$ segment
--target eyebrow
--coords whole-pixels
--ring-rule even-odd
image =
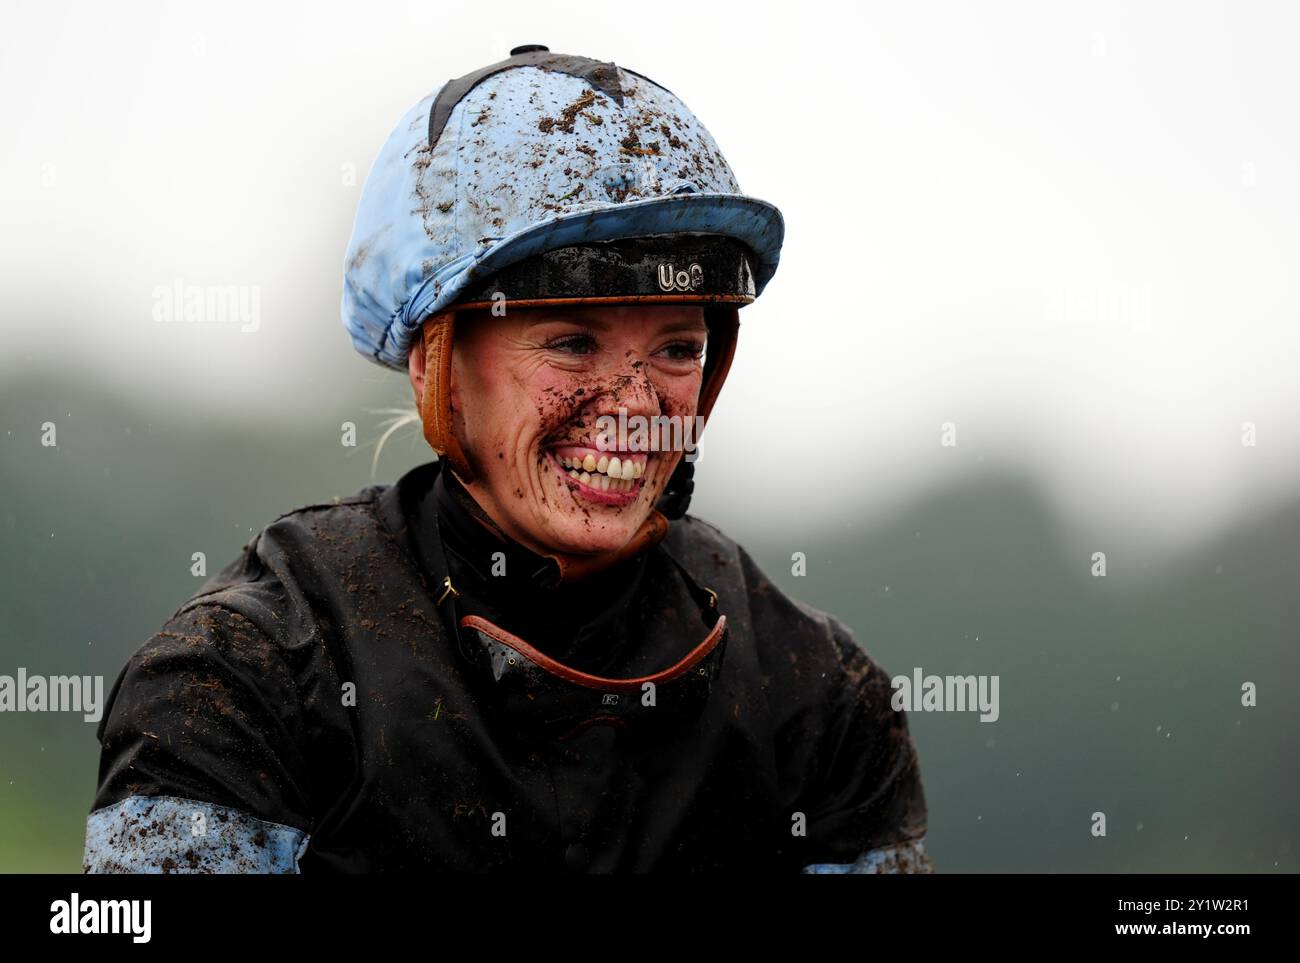
[[[617,322],[596,318],[588,318],[576,317],[566,313],[563,309],[547,309],[540,313],[535,312],[525,320],[525,329],[544,323],[559,322],[567,322],[605,332],[611,329]],[[681,331],[689,331],[707,334],[707,324],[702,320],[681,320],[666,323],[657,329],[661,334]]]

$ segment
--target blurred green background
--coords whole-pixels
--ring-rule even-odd
[[[1123,554],[1111,554],[1107,578],[1089,576],[1090,546],[1076,543],[1033,481],[989,462],[889,512],[871,511],[867,495],[832,528],[806,529],[795,493],[782,512],[761,511],[711,488],[706,455],[693,512],[721,524],[790,593],[842,617],[890,673],[999,674],[1001,718],[981,724],[974,714],[912,713],[930,811],[930,849],[941,871],[1262,872],[1297,869],[1297,648],[1300,499],[1161,564],[1132,571]],[[381,416],[367,412],[405,401],[400,378],[367,380],[356,390],[323,397],[318,415],[292,427],[204,419],[184,407],[137,409],[94,380],[67,381],[50,372],[29,372],[0,384],[0,672],[103,674],[106,694],[123,662],[202,581],[189,574],[192,552],[206,551],[210,573],[231,560],[255,530],[290,508],[351,493],[369,483]],[[93,795],[98,757],[93,725],[72,714],[0,714],[0,871],[76,872],[80,866],[83,826]],[[424,441],[412,432],[395,437],[383,452],[375,479],[387,482],[425,458]],[[359,446],[342,447],[338,425],[356,419]],[[1259,685],[1259,706],[1240,707],[1243,681]],[[40,446],[40,424],[56,422],[58,447]],[[1107,838],[1089,835],[1092,812],[1107,813]],[[791,552],[807,552],[807,576],[790,575]]]

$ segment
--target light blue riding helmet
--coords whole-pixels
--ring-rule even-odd
[[[659,265],[659,290],[678,298],[747,304],[759,295],[776,270],[784,232],[782,214],[773,204],[745,195],[711,135],[679,98],[645,76],[608,62],[553,53],[540,44],[513,48],[509,58],[452,81],[414,106],[391,133],[366,180],[345,261],[342,319],[357,350],[382,365],[405,371],[409,349],[427,318],[465,302],[465,296],[512,265],[573,245],[665,236],[717,236],[741,243],[749,256],[744,285],[709,291],[685,270],[699,271],[698,264]]]

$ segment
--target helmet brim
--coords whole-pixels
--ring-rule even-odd
[[[406,370],[408,352],[426,318],[454,305],[464,293],[506,267],[533,256],[575,244],[684,233],[724,235],[745,243],[754,253],[753,272],[756,297],[776,271],[784,235],[784,221],[779,209],[767,202],[743,195],[714,193],[683,193],[634,201],[555,217],[501,238],[482,238],[483,247],[477,256],[457,261],[450,277],[428,277],[391,324],[386,338],[375,354],[376,360],[398,370]]]

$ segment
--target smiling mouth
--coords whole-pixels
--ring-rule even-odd
[[[575,490],[594,501],[607,504],[620,505],[631,503],[639,495],[649,458],[648,453],[610,453],[583,446],[562,446],[548,450],[548,456],[558,471],[569,480]]]

